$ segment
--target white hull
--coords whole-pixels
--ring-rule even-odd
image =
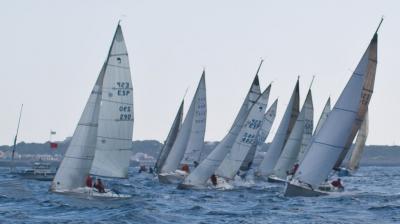
[[[230,182],[220,177],[217,177],[217,185],[213,185],[209,179],[206,184],[207,185],[196,185],[181,183],[177,186],[178,189],[185,190],[189,189],[196,190],[205,190],[209,189],[220,190],[231,190],[234,188],[232,184],[228,183]]]
[[[160,183],[167,184],[179,184],[184,180],[187,175],[188,177],[188,173],[185,172],[180,170],[176,170],[175,172],[167,173],[162,173],[158,174],[158,178]]]
[[[287,180],[282,179],[274,175],[270,175],[267,180],[268,182],[275,183],[281,183],[283,184],[287,182]]]
[[[300,197],[298,196],[307,197],[312,197],[323,196],[328,195],[328,193],[313,189],[310,189],[312,188],[306,186],[302,186],[292,183],[288,182],[290,183],[286,183],[284,194],[285,197]]]
[[[86,187],[81,187],[83,188],[79,188],[72,190],[52,190],[52,192],[62,194],[75,196],[80,198],[91,199],[126,199],[131,198],[131,195],[125,194],[119,194],[109,189],[105,189],[105,193],[101,193],[96,190],[98,189]]]

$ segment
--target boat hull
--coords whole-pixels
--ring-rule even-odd
[[[308,188],[291,183],[286,183],[286,185],[284,195],[286,197],[315,197],[328,195],[329,194],[321,191],[315,190]]]
[[[43,173],[25,172],[17,172],[13,174],[15,174],[22,178],[28,179],[32,179],[42,181],[52,181],[54,178],[55,174],[54,172],[48,173]]]
[[[287,181],[276,176],[272,175],[268,177],[267,180],[268,182],[273,183],[278,183],[283,184],[287,182]]]
[[[184,180],[187,175],[188,177],[188,173],[187,173],[183,171],[178,171],[177,169],[177,171],[169,173],[162,173],[158,174],[158,178],[160,183],[167,184],[179,184]]]
[[[96,190],[98,189],[86,187],[81,187],[83,188],[79,188],[72,190],[50,190],[54,193],[66,195],[68,195],[80,198],[89,199],[126,199],[131,198],[131,195],[125,194],[120,194],[114,191],[109,189],[105,189],[105,193],[101,193]]]

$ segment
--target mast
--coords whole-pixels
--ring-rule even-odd
[[[18,122],[16,134],[14,140],[13,148],[12,152],[12,156],[11,160],[14,161],[14,157],[16,148],[18,133],[19,133],[19,129],[22,113],[23,108],[23,104],[22,103],[20,110]],[[12,169],[15,169],[15,165],[13,162],[13,166]]]

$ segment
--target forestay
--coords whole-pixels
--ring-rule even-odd
[[[190,152],[192,156],[199,155],[203,147],[204,143],[204,138],[206,118],[206,99],[205,76],[204,70],[198,85],[193,99],[181,128],[178,134],[170,152],[165,161],[164,165],[161,169],[161,173],[174,172],[178,168],[180,163],[183,158],[186,151]]]
[[[85,179],[89,174],[96,148],[96,143],[98,123],[98,118],[100,106],[102,84],[105,71],[105,64],[104,64],[90,95],[73,135],[70,143],[55,176],[51,186],[51,191],[70,190],[85,186]]]
[[[183,114],[184,100],[182,100],[178,111],[176,115],[170,130],[162,148],[159,155],[155,165],[156,171],[157,172],[159,172],[164,164],[166,159],[170,152],[174,143],[180,128],[182,121]]]
[[[250,108],[254,105],[255,101],[261,94],[258,77],[258,75],[256,75],[248,93],[236,117],[234,122],[227,135],[223,139],[209,155],[200,163],[196,169],[188,175],[182,183],[188,185],[193,185],[198,186],[205,185],[206,182],[218,167],[227,154],[231,148],[242,127]]]
[[[95,155],[90,173],[94,175],[119,178],[127,178],[130,158],[132,154],[132,140],[134,116],[133,99],[133,89],[127,49],[125,43],[120,25],[118,25],[110,49],[106,63],[105,73],[103,82],[101,102],[98,125],[96,149]]]
[[[266,177],[270,175],[273,170],[285,144],[294,125],[296,120],[299,113],[299,80],[297,80],[296,85],[294,89],[288,105],[284,114],[281,122],[276,133],[272,142],[268,150],[258,168],[257,173],[258,175]]]
[[[249,151],[251,147],[257,145],[257,135],[262,125],[263,118],[268,102],[271,86],[270,84],[265,91],[264,91],[250,111],[243,126],[238,135],[230,151],[215,172],[217,176],[226,178],[227,179],[233,179],[240,167],[242,163]]]
[[[257,144],[252,146],[249,151],[241,165],[240,170],[243,171],[248,171],[251,167],[253,163],[256,153],[256,152],[260,152],[266,139],[268,136],[275,118],[276,116],[277,107],[278,99],[276,99],[265,114],[263,120],[262,125],[257,135]]]
[[[302,108],[300,113],[286,143],[273,171],[274,175],[282,179],[286,179],[288,172],[294,165],[297,159],[298,155],[300,151],[303,146],[303,142],[307,144],[312,134],[313,128],[313,106],[312,95],[311,90],[309,90]]]
[[[363,153],[368,134],[369,124],[368,111],[365,116],[365,118],[358,132],[354,148],[352,152],[352,153],[348,167],[351,170],[356,170],[358,169],[362,154]]]
[[[295,177],[298,181],[309,184],[315,188],[325,180],[328,176],[342,152],[348,143],[354,139],[356,133],[364,119],[373,90],[376,71],[377,57],[377,42],[378,36],[375,34],[362,58],[336,103],[320,130],[313,139],[308,152],[297,172]]]

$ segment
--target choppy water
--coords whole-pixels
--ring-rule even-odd
[[[137,169],[133,168],[129,171],[131,178],[118,182],[107,182],[112,187],[126,193],[133,194],[133,198],[121,201],[110,201],[86,200],[55,194],[48,192],[50,182],[43,182],[32,180],[20,179],[7,174],[8,169],[0,167],[0,223],[149,223],[153,224],[158,223],[364,223],[400,223],[400,167],[362,167],[356,176],[342,178],[346,187],[346,191],[340,194],[316,198],[286,198],[282,196],[282,186],[274,184],[259,183],[252,188],[245,188],[226,191],[204,191],[178,190],[172,185],[161,185],[149,174],[137,174]]]

